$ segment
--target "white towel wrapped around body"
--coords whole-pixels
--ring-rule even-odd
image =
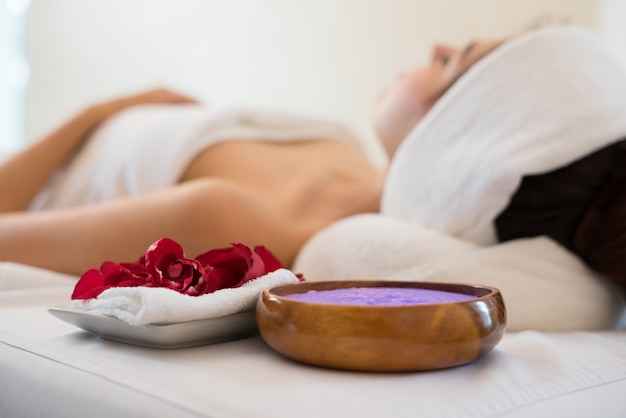
[[[247,282],[240,287],[223,289],[207,294],[199,296],[189,296],[167,288],[135,287],[123,287],[109,288],[93,299],[71,301],[72,308],[97,314],[115,317],[131,325],[169,324],[220,317],[244,311],[253,310],[255,306],[260,293],[265,289],[284,284],[297,283],[299,279],[289,270],[283,268]]]
[[[590,32],[576,27],[552,27],[524,34],[503,44],[466,72],[450,89],[405,139],[391,162],[383,194],[381,214],[356,216],[339,221],[314,236],[301,251],[294,267],[309,279],[394,279],[476,283],[496,286],[502,290],[509,315],[509,330],[527,329],[558,330],[611,328],[617,324],[624,310],[623,290],[591,271],[575,256],[548,238],[540,237],[498,244],[493,221],[506,206],[524,176],[552,171],[626,136],[626,70]]]
[[[323,138],[364,145],[351,129],[339,123],[277,110],[270,111],[250,108],[215,108],[192,105],[147,105],[130,108],[116,115],[99,127],[69,163],[34,200],[31,206],[32,210],[56,208],[89,204],[120,197],[133,196],[162,189],[176,183],[194,158],[205,149],[220,142],[252,140],[280,142],[300,141]]]

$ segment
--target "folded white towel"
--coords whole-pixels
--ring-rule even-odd
[[[223,289],[207,294],[199,296],[188,296],[166,288],[130,287],[120,287],[107,289],[94,299],[72,301],[71,307],[83,311],[115,317],[131,325],[168,324],[219,317],[253,309],[262,290],[279,285],[299,282],[298,278],[288,269],[279,269],[246,283],[240,287]]]

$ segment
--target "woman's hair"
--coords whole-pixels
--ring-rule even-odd
[[[548,236],[579,256],[589,267],[611,279],[626,283],[626,139],[622,139],[566,166],[545,174],[525,176],[506,209],[499,214],[495,221],[495,226],[500,241],[544,235]]]

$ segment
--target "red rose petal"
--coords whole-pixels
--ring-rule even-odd
[[[85,272],[77,283],[72,294],[72,299],[87,299],[96,297],[103,291],[112,287],[129,287],[133,286],[164,287],[189,295],[196,296],[212,292],[220,289],[238,287],[250,280],[254,279],[283,267],[279,260],[263,246],[254,247],[254,251],[242,243],[233,243],[231,247],[210,250],[193,259],[186,258],[182,246],[170,238],[163,238],[150,245],[145,254],[135,262],[118,264],[108,261],[103,262],[99,270],[91,269]]]

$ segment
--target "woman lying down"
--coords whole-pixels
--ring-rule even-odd
[[[437,46],[430,63],[401,77],[377,102],[374,123],[392,162],[382,171],[371,164],[355,136],[343,125],[292,114],[246,109],[203,108],[190,98],[167,90],[156,90],[92,106],[0,167],[0,259],[77,275],[105,260],[134,260],[151,243],[164,236],[177,240],[190,255],[235,242],[268,247],[283,263],[303,273],[308,279],[373,278],[478,282],[502,288],[509,311],[509,328],[605,328],[613,325],[624,306],[616,283],[625,281],[623,209],[623,147],[620,139],[626,137],[625,72],[589,32],[576,28],[546,28],[504,41],[476,42],[461,50]]]

